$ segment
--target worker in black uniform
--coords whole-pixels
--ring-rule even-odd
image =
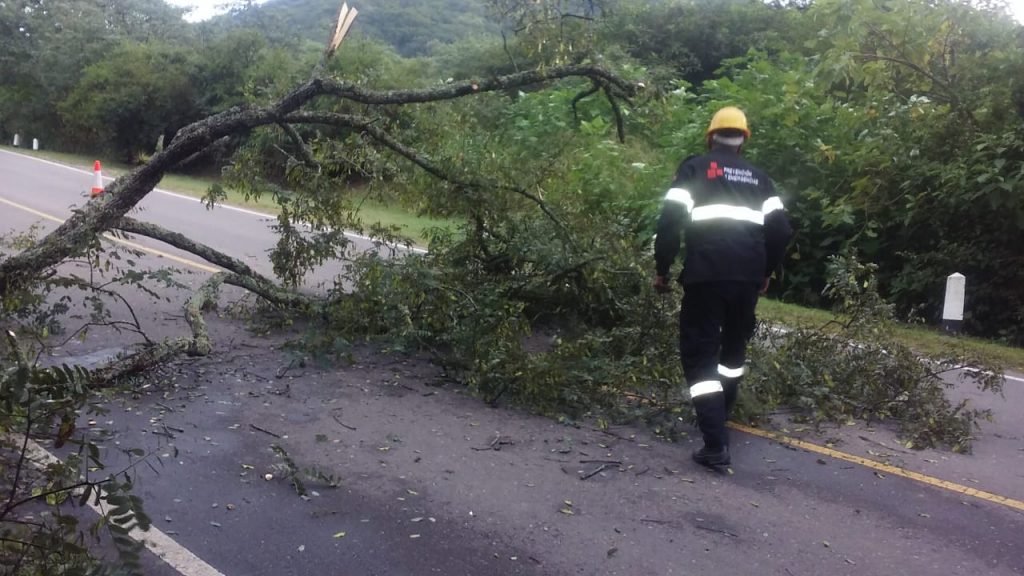
[[[730,464],[728,433],[725,424],[737,397],[740,378],[745,372],[745,348],[755,329],[755,308],[759,295],[767,290],[770,277],[781,262],[792,231],[781,202],[768,175],[739,156],[750,133],[744,113],[736,107],[724,107],[715,114],[706,133],[709,153],[684,159],[665,198],[657,229],[655,248],[656,268],[655,289],[662,294],[671,291],[668,275],[679,251],[681,232],[685,231],[685,265],[679,279],[684,289],[680,319],[680,350],[684,373],[705,445],[692,456],[697,463],[710,467]]]

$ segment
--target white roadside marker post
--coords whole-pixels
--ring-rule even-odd
[[[19,147],[21,142],[20,135],[21,134],[15,134],[13,140],[13,146],[15,147]]]
[[[34,138],[33,137],[32,144],[32,148],[35,152],[39,150],[39,143],[38,139]]]
[[[956,334],[960,331],[962,324],[964,311],[965,291],[965,286],[966,280],[965,276],[959,273],[954,273],[947,277],[944,306],[943,310],[942,323],[943,328],[948,332]]]

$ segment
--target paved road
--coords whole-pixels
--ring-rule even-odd
[[[455,391],[424,386],[437,375],[430,366],[362,354],[352,368],[306,369],[278,380],[268,367],[287,367],[290,358],[224,320],[210,318],[215,341],[233,343],[213,357],[179,366],[166,384],[136,398],[119,399],[98,426],[113,430],[122,446],[145,446],[161,457],[160,474],[140,473],[140,490],[159,527],[218,572],[229,576],[295,574],[759,574],[797,575],[832,574],[1024,574],[1024,515],[1018,508],[956,491],[958,486],[1024,502],[1024,440],[1018,415],[1024,404],[1024,381],[1008,381],[1006,399],[975,398],[996,410],[997,424],[982,429],[974,456],[901,450],[888,430],[849,426],[830,435],[841,439],[834,458],[735,432],[735,475],[709,474],[687,463],[690,444],[673,445],[648,437],[642,429],[619,428],[607,433],[506,410],[491,410]],[[191,200],[153,194],[140,217],[188,233],[265,271],[261,256],[272,243],[266,222],[251,214],[223,209],[207,211]],[[0,199],[62,218],[90,184],[89,175],[0,152]],[[294,496],[269,445],[278,443],[300,465],[343,477],[339,490],[312,482],[309,501]],[[843,454],[887,461],[926,475],[932,482],[908,479],[843,459]],[[0,229],[25,229],[36,217],[0,201]],[[167,333],[185,330],[181,322],[166,320],[179,303],[144,310]],[[180,573],[150,557],[149,574]],[[620,462],[585,480],[580,478],[599,467],[592,459]],[[181,574],[210,574],[184,564]],[[485,450],[497,436],[499,450]],[[962,385],[953,393],[971,395]]]
[[[262,274],[273,277],[272,268],[267,256],[277,240],[271,228],[276,221],[273,216],[246,209],[222,206],[208,209],[196,199],[158,189],[143,200],[130,215],[140,220],[153,223],[175,231],[186,231],[191,238],[242,260]],[[31,209],[66,219],[75,207],[85,205],[93,180],[91,171],[15,154],[0,148],[0,197]],[[192,258],[196,257],[141,237],[137,242],[177,256]],[[326,266],[310,277],[310,284],[331,281],[336,270]],[[358,235],[350,235],[354,250],[366,250],[374,248],[372,242]],[[18,210],[5,204],[0,210],[5,216],[0,222],[0,227],[10,227],[8,214]]]

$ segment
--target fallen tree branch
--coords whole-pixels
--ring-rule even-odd
[[[190,356],[208,356],[211,351],[211,346],[208,329],[205,321],[202,316],[203,312],[215,307],[219,293],[219,287],[228,275],[225,271],[214,274],[204,282],[186,303],[184,308],[185,318],[194,336],[187,352]]]
[[[625,137],[624,118],[620,106],[617,101],[613,96],[607,85],[603,86],[603,91],[609,103],[615,117],[617,133],[620,143],[625,143]]]
[[[118,379],[140,373],[165,362],[188,351],[193,341],[191,338],[178,338],[139,347],[136,352],[116,358],[104,366],[90,371],[92,385],[100,386]]]
[[[298,150],[300,156],[304,164],[308,167],[319,172],[322,168],[313,155],[312,151],[295,128],[291,125],[283,122],[278,123],[278,125],[292,141],[294,145]]]
[[[112,225],[111,227],[122,231],[143,236],[163,242],[169,245],[197,256],[211,263],[234,273],[252,277],[264,282],[271,282],[267,278],[263,277],[243,262],[203,244],[197,242],[180,233],[162,227],[158,225],[139,221],[129,217],[123,217]]]
[[[337,80],[326,80],[323,88],[324,92],[344,99],[364,104],[381,105],[396,105],[433,102],[453,99],[473,94],[512,89],[572,77],[584,77],[603,81],[614,86],[627,95],[637,94],[638,86],[621,78],[604,68],[590,65],[567,65],[516,73],[484,79],[474,79],[459,81],[429,89],[373,91],[348,82]]]
[[[260,274],[243,262],[204,244],[200,244],[181,234],[154,224],[142,222],[126,217],[116,223],[115,227],[119,230],[148,237],[193,254],[232,273],[219,278],[219,282],[243,288],[278,306],[294,308],[305,308],[316,307],[317,301],[302,294],[278,287],[273,281]]]
[[[285,117],[284,121],[297,124],[321,124],[361,130],[370,137],[418,166],[428,173],[439,179],[464,188],[481,190],[496,189],[510,191],[522,196],[537,205],[547,217],[560,227],[564,227],[561,221],[542,199],[522,188],[476,179],[460,179],[451,174],[445,169],[423,154],[399,141],[377,125],[373,120],[359,116],[330,113],[295,113]]]
[[[577,107],[579,102],[596,93],[601,89],[601,85],[598,82],[594,81],[590,87],[579,93],[572,99],[571,103],[574,119],[578,122],[580,121]]]
[[[201,158],[215,152],[223,153],[228,150],[228,146],[231,140],[230,136],[224,136],[211,144],[192,154],[178,163],[178,167],[186,167]]]
[[[111,228],[154,189],[167,171],[225,137],[284,121],[286,117],[318,97],[329,96],[364,104],[395,105],[443,101],[480,93],[525,87],[534,84],[575,77],[585,77],[613,86],[626,95],[636,94],[637,86],[598,66],[582,65],[569,65],[517,73],[478,80],[466,80],[434,88],[413,90],[369,90],[345,81],[315,77],[299,86],[276,103],[265,107],[235,107],[196,122],[181,129],[165,149],[153,155],[145,164],[118,178],[99,195],[31,247],[0,263],[0,297],[28,284],[46,270],[66,259],[80,253],[96,235]]]

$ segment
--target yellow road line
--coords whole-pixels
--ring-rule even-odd
[[[1005,506],[1020,511],[1024,511],[1024,501],[1009,498],[930,476],[879,462],[866,458],[838,451],[833,449],[768,431],[731,422],[727,425],[733,429],[819,454],[866,467],[881,472],[914,480],[932,486]]]
[[[118,238],[106,232],[103,237],[108,240],[128,247],[137,250],[145,252],[200,270],[212,273],[216,273],[222,271],[215,267],[171,254],[163,251],[138,244],[138,243]],[[62,219],[9,200],[4,198],[0,197],[0,202],[47,220],[61,224],[65,223]]]

